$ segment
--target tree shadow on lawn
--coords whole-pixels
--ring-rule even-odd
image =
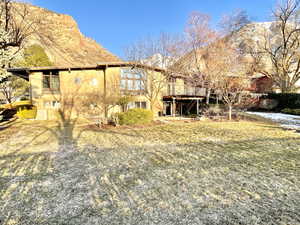
[[[74,127],[62,127],[51,128],[51,133],[56,137],[59,144],[56,153],[50,152],[31,154],[19,152],[0,157],[1,176],[0,180],[1,222],[5,224],[13,223],[18,224],[188,224],[263,224],[280,221],[293,224],[299,221],[299,175],[293,162],[299,159],[298,139],[262,139],[223,143],[203,142],[188,144],[159,144],[136,146],[126,143],[126,137],[140,137],[139,132],[135,130],[133,135],[107,130],[98,131],[114,136],[117,147],[105,148],[89,144],[83,147],[78,146],[78,139],[81,135],[74,136]],[[279,148],[287,141],[295,141],[286,152]],[[276,167],[277,162],[288,161],[287,169]],[[265,143],[272,143],[267,149]]]
[[[64,121],[55,127],[40,126],[34,127],[41,129],[30,140],[23,143],[21,147],[4,155],[0,156],[0,220],[0,224],[96,224],[91,222],[95,209],[90,188],[90,172],[91,164],[86,153],[81,152],[77,144],[80,136],[85,130],[80,130],[76,137],[74,130],[76,125],[68,121]],[[58,146],[56,151],[37,153],[24,153],[23,149],[29,146],[33,146],[38,147],[40,143],[38,139],[48,132],[57,140]],[[116,134],[118,132],[103,129],[102,133]]]

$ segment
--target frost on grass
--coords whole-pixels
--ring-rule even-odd
[[[289,129],[291,129],[300,130],[300,116],[294,115],[285,114],[281,113],[277,113],[261,112],[248,112],[248,114],[250,114],[260,116],[271,120],[279,124],[283,127]]]
[[[300,154],[299,146],[300,142],[299,136],[265,124],[245,123],[197,123],[189,124],[167,125],[133,130],[89,131],[78,141],[78,145],[70,143],[53,150],[54,143],[48,143],[49,149],[45,148],[45,143],[38,140],[20,152],[7,153],[0,155],[0,219],[3,224],[300,224],[300,168],[299,164]],[[29,150],[39,145],[43,146],[44,151],[37,152]]]

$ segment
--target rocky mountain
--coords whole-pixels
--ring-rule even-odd
[[[238,46],[242,49],[246,47],[255,48],[259,46],[263,46],[266,40],[265,38],[267,34],[268,38],[271,34],[273,36],[279,32],[276,28],[275,23],[269,22],[255,22],[257,23],[252,23],[248,24],[240,29],[240,30],[234,33],[230,38],[231,43],[232,43]]]
[[[157,53],[148,58],[141,61],[143,64],[147,65],[164,69],[166,69],[170,67],[172,65],[177,61],[175,58],[168,56],[163,56],[162,54],[158,53]]]
[[[35,44],[42,46],[50,59],[54,64],[56,66],[75,66],[94,65],[100,62],[119,61],[121,60],[119,58],[111,53],[95,41],[86,37],[81,33],[75,20],[70,16],[53,12],[46,9],[27,4],[26,6],[28,13],[28,20],[35,21],[34,26],[35,31],[26,41],[26,47]],[[21,7],[20,3],[17,7]]]
[[[267,69],[272,69],[272,63],[270,62],[270,58],[266,55],[261,53],[262,46],[264,46],[267,37],[271,37],[278,36],[278,29],[276,27],[274,22],[256,22],[248,24],[230,35],[223,38],[228,44],[237,48],[241,50],[245,59],[251,62],[253,61],[252,52],[260,52],[261,61]],[[197,58],[197,62],[194,56],[195,52],[189,52],[181,57],[177,62],[172,65],[170,69],[175,70],[190,71],[190,72],[195,70],[197,74],[199,68],[194,67],[197,63],[200,68],[202,67],[205,59],[202,56],[204,52],[205,48],[199,48],[196,52]],[[261,76],[261,74],[255,74],[255,76]],[[210,48],[208,45],[208,50]]]

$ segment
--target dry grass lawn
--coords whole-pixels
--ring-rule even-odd
[[[27,121],[17,123],[10,127],[0,131],[0,224],[134,224],[208,224],[300,224],[300,134],[283,130],[275,125],[261,122],[211,122],[177,123],[142,128],[122,129],[117,128],[102,130],[85,127],[63,130],[55,128],[54,124],[47,124],[40,122]]]

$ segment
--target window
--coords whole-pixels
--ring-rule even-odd
[[[129,110],[130,109],[135,108],[135,103],[133,102],[129,102],[127,106]]]
[[[141,108],[141,104],[140,103],[142,102],[135,102],[135,108]]]
[[[59,91],[60,87],[60,84],[59,75],[58,71],[45,71],[43,74],[43,89],[46,90]]]
[[[46,89],[50,89],[50,76],[46,75],[44,75],[43,80],[43,88]]]
[[[81,78],[77,77],[74,79],[74,83],[77,85],[79,85],[81,82]]]
[[[141,108],[146,109],[147,107],[147,105],[145,101],[140,102],[140,101],[136,102],[135,103],[135,108]]]
[[[60,106],[60,102],[58,101],[48,101],[44,102],[44,107],[47,108],[59,108]]]
[[[176,78],[170,78],[167,88],[168,88],[168,95],[175,95],[176,94],[175,91],[176,93],[175,88],[176,82]]]
[[[126,90],[127,84],[127,80],[125,80],[121,79],[121,83],[120,87],[121,85],[121,90]]]
[[[98,84],[98,80],[95,78],[94,77],[91,81],[91,85],[93,86],[97,86]]]
[[[141,71],[133,69],[127,69],[123,68],[122,70],[121,68],[121,79],[120,84],[121,90],[123,93],[127,93],[139,95],[143,94],[145,91],[145,80],[144,76]]]

